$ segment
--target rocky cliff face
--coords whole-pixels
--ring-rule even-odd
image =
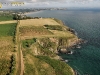
[[[48,54],[52,53],[51,54],[53,53],[56,54],[57,53],[58,55],[59,52],[63,53],[67,53],[71,47],[75,46],[75,45],[79,44],[79,42],[80,40],[76,37],[69,39],[68,39],[64,37],[59,38],[55,37],[51,38],[45,38],[37,39],[37,44],[39,45],[35,45],[34,49],[35,48],[34,52],[36,56],[37,55],[42,54],[46,55],[46,53]]]

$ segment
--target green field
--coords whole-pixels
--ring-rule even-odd
[[[0,21],[6,21],[13,20],[13,16],[8,14],[4,15],[5,14],[0,14]]]
[[[11,23],[13,24],[0,24],[0,37],[3,36],[14,36],[14,32],[16,27],[16,23]]]

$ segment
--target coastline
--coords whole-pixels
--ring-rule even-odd
[[[31,14],[35,13],[42,12],[42,10],[40,11],[34,11],[22,13],[25,15]]]
[[[83,60],[86,60],[86,59],[82,59],[82,62],[80,62],[78,61],[78,63],[75,63],[75,64],[79,68],[81,67],[78,64],[84,65],[83,64],[81,64],[83,62]],[[88,51],[91,51],[89,50],[90,48],[87,47],[85,47],[80,50],[84,50],[83,52],[85,52],[85,50],[84,49],[86,49],[86,50],[88,49]],[[84,35],[88,35],[86,33],[84,33],[84,35],[81,35],[80,33],[82,32],[79,32],[80,36],[81,37],[84,38]],[[77,26],[79,26],[78,23],[76,23],[77,25],[75,26],[76,27],[76,30],[81,31],[80,29],[78,30],[78,27]],[[93,46],[96,46],[94,44],[96,42],[96,40],[95,41],[92,41],[92,40],[91,41],[93,43]],[[64,17],[64,19],[66,23],[68,22],[66,21],[67,19],[65,20],[66,16],[65,17],[62,15],[62,17]],[[71,27],[73,27],[74,30],[74,24],[69,22],[69,24],[73,24]],[[85,36],[85,38],[87,38],[88,41],[89,36]],[[91,53],[92,52],[86,53],[87,55],[91,55],[89,53]],[[77,17],[79,18],[80,17],[80,15],[78,16],[77,17],[75,16],[75,18],[77,19]],[[94,73],[92,71],[96,69],[91,70],[91,73]],[[79,55],[77,55],[78,56],[78,58],[81,58],[81,56],[79,57]],[[86,62],[87,65],[86,67],[88,67],[88,63]],[[95,49],[97,46],[96,47],[93,47],[93,49]],[[81,54],[84,54],[80,51]],[[83,56],[88,58],[87,56]],[[82,24],[83,25],[82,27],[85,26]],[[96,64],[93,64],[93,65],[96,65]],[[59,14],[57,14],[59,16]],[[73,21],[73,19],[71,19]],[[79,23],[80,25],[81,23]],[[84,32],[86,32],[85,30]],[[97,69],[99,68],[97,67]],[[37,16],[37,13],[36,16]],[[71,17],[71,14],[70,17]],[[70,19],[70,18],[67,18]],[[89,43],[90,46],[90,43]],[[77,61],[77,60],[74,60]],[[92,61],[95,62],[95,61]],[[96,25],[94,24],[96,26]],[[97,53],[97,54],[99,54]],[[86,70],[88,70],[86,69]],[[97,71],[97,72],[99,72]],[[68,12],[69,13],[69,12]],[[39,13],[38,14],[39,14]],[[73,13],[72,13],[73,14]],[[33,15],[34,15],[34,14]],[[54,14],[55,15],[55,14]],[[47,16],[46,16],[47,17]],[[90,17],[89,17],[90,18]],[[81,19],[80,19],[81,20]],[[75,21],[76,22],[76,21]],[[83,23],[83,22],[82,22]],[[66,25],[67,25],[67,24]],[[93,26],[93,25],[92,26]],[[85,27],[86,28],[86,27]],[[91,34],[90,35],[91,35]],[[96,35],[96,34],[95,34]],[[92,36],[91,36],[92,37]],[[88,37],[88,38],[87,38]],[[98,42],[98,41],[97,42]],[[97,44],[96,44],[97,45]],[[91,48],[92,49],[92,48]],[[98,50],[98,49],[97,49]],[[94,51],[94,50],[93,50]],[[74,57],[73,57],[74,58]],[[97,58],[96,58],[97,59]],[[98,64],[99,65],[99,64]],[[84,69],[84,68],[83,68]],[[97,73],[98,74],[98,73]]]
[[[69,28],[71,30],[69,31],[73,33],[71,34],[75,34],[73,35],[77,36],[78,40],[77,44],[76,44],[73,46],[71,47],[77,48],[78,48],[79,45],[80,47],[81,49],[81,46],[80,45],[86,43],[87,43],[87,41],[78,37],[77,32],[73,29],[67,26],[64,22],[65,21],[60,20],[61,22],[64,26]],[[78,72],[75,70],[69,65],[69,67],[70,67],[73,74],[74,75],[78,75]],[[59,56],[59,60],[62,61],[63,61],[67,64],[66,60],[62,58],[62,57],[58,55]],[[58,18],[57,20],[59,20]],[[54,17],[54,19],[55,19],[55,18]],[[76,47],[74,47],[74,46],[75,46]],[[59,52],[58,53],[59,55]],[[73,54],[73,53],[72,52],[72,54]]]
[[[76,36],[76,41],[74,39],[74,43],[76,43],[77,41],[78,40],[78,43],[80,41],[78,37],[77,37],[78,36],[73,33],[75,32],[71,30],[74,30],[72,29],[66,25],[65,24],[62,20],[56,19],[54,18],[55,21],[62,25],[64,25],[64,26],[69,28],[69,32],[70,32],[74,35]],[[73,75],[77,75],[76,74],[75,70],[71,67],[69,66],[73,74]],[[65,60],[64,61],[66,60],[61,57],[62,56],[56,55],[62,58],[61,59]],[[71,46],[73,46],[74,44],[72,42]],[[34,12],[30,12],[28,14],[32,13]],[[67,64],[66,61],[65,63]],[[39,12],[38,10],[37,12]],[[78,44],[75,44],[76,45]],[[58,51],[58,53],[59,53],[59,52]],[[61,60],[60,59],[60,61],[61,61]]]

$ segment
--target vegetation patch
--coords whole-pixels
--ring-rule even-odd
[[[61,25],[65,25],[64,24],[62,21],[55,18],[52,19]]]
[[[14,54],[11,56],[11,66],[9,75],[14,75],[16,70],[16,58]]]
[[[51,34],[53,33],[41,26],[23,26],[25,27],[20,27],[19,30],[20,31],[22,36],[33,36],[36,37],[34,36],[46,35]]]
[[[3,36],[14,36],[15,35],[16,23],[11,23],[13,24],[1,24],[0,27],[0,37]]]
[[[24,75],[56,75],[55,72],[55,70],[48,64],[46,62],[39,59],[33,56],[29,55],[27,55],[25,59],[25,70]]]
[[[61,25],[54,20],[49,18],[41,18],[39,19],[30,19],[24,20],[20,20],[20,26],[42,26],[47,24],[48,25]]]
[[[13,20],[13,16],[10,14],[2,14],[4,13],[0,14],[0,21],[6,21]]]
[[[55,68],[56,75],[73,75],[73,74],[70,67],[65,63],[58,60],[52,59],[48,58],[50,57],[44,56],[35,56],[38,58],[42,60],[43,61],[44,61],[53,67],[54,70]]]
[[[56,30],[63,31],[63,30],[62,26],[56,25],[44,25],[47,29],[54,30]]]
[[[40,44],[39,46],[41,54],[41,55],[48,56],[52,56],[50,57],[57,56],[53,53],[55,52],[50,51],[48,48],[42,47]]]
[[[30,46],[36,42],[36,38],[32,38],[34,39],[27,39],[22,41],[22,44],[24,48],[29,48]]]
[[[0,75],[9,75],[10,71],[11,63],[11,59],[12,51],[14,50],[13,45],[13,40],[12,42],[13,37],[0,37]]]

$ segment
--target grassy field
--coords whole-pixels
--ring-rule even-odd
[[[75,37],[75,35],[68,31],[68,27],[63,26],[65,25],[60,25],[60,23],[55,21],[56,20],[46,18],[44,19],[37,19],[23,20],[20,21],[20,26],[19,30],[21,34],[21,38],[24,39],[29,39],[34,37],[35,38],[51,37],[62,37],[71,38]]]
[[[51,35],[53,33],[51,32],[43,27],[44,26],[23,26],[25,27],[20,27],[19,31],[21,32],[21,36],[34,36],[32,37],[36,36],[40,35],[38,36],[43,35],[49,35],[47,34]]]
[[[52,36],[53,33],[50,31],[46,29],[42,26],[23,26],[25,27],[20,27],[19,30],[21,34],[21,39],[30,39],[34,37],[38,38],[37,37],[39,38],[47,36],[47,35]]]
[[[20,26],[37,26],[50,25],[61,25],[52,19],[48,18],[45,19],[33,19],[21,20],[20,22]]]
[[[4,13],[0,14],[0,21],[6,21],[13,20],[13,16],[8,14],[2,14]]]
[[[70,67],[65,63],[58,60],[52,59],[46,56],[35,56],[38,58],[43,61],[44,61],[52,67],[53,67],[54,71],[55,69],[55,74],[58,75],[73,75],[73,74]]]
[[[15,32],[16,23],[13,23],[9,24],[0,24],[0,75],[10,75],[10,74],[12,71],[12,66],[14,70],[14,65],[13,67],[14,64],[12,58],[12,54],[14,54],[14,44],[13,39]],[[15,60],[14,61],[15,63]]]
[[[28,29],[28,27],[24,28],[20,28],[21,38],[21,39],[25,39],[38,38],[43,38],[50,37],[48,38],[55,37],[65,37],[69,39],[72,38],[77,37],[75,35],[68,31],[64,31],[54,30],[48,30],[44,28],[42,29],[38,29],[36,26],[36,29],[32,30],[31,29],[33,28]],[[38,31],[37,32],[37,30],[38,30]]]
[[[14,36],[14,32],[16,27],[16,23],[13,23],[9,24],[0,24],[0,37],[5,36]]]
[[[11,57],[14,50],[14,45],[12,39],[13,41],[13,37],[0,37],[0,75],[5,75],[9,74],[11,70],[10,71],[11,63]]]
[[[43,61],[33,56],[29,55],[27,55],[25,59],[26,63],[25,61],[25,71],[24,75],[56,75],[55,70],[54,71],[53,67],[50,66],[50,65]],[[35,61],[35,62],[34,63],[34,61]]]

